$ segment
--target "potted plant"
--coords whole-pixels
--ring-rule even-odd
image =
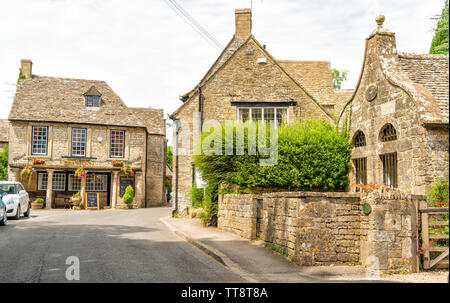
[[[122,167],[124,163],[124,161],[122,160],[112,160],[112,165],[115,167]]]
[[[131,166],[128,165],[124,165],[121,170],[124,175],[128,177],[130,176],[134,176],[135,173],[134,172],[131,167]]]
[[[78,192],[73,195],[70,199],[71,203],[76,207],[81,209],[81,206],[82,198],[79,190]]]
[[[45,159],[42,157],[33,157],[32,159],[33,165],[40,165],[45,164]]]
[[[78,167],[75,172],[74,175],[75,177],[80,178],[85,178],[87,175],[87,173],[85,169],[83,168],[85,167]]]
[[[123,202],[123,203],[127,205],[129,209],[132,209],[133,207],[132,203],[134,199],[134,191],[133,189],[130,185],[126,187],[125,193],[122,198]]]
[[[32,209],[42,209],[44,206],[44,199],[42,198],[38,198],[33,201],[32,201],[31,205]]]

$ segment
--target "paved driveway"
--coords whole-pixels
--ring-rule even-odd
[[[66,266],[66,259],[71,256],[78,257],[80,264],[80,282],[242,282],[243,280],[210,257],[177,237],[160,222],[159,218],[170,214],[170,208],[154,208],[150,209],[85,211],[52,210],[48,211],[43,210],[31,211],[31,218],[23,218],[19,221],[9,220],[7,226],[0,228],[0,282],[67,282],[66,271],[72,263]]]

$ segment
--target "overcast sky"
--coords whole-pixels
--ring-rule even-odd
[[[7,83],[16,83],[21,58],[33,60],[33,74],[86,79],[105,80],[128,106],[163,108],[166,113],[172,113],[181,103],[178,97],[193,88],[216,59],[221,52],[209,44],[171,9],[165,0],[88,0],[32,0],[10,1],[0,0],[0,118],[7,118],[13,99],[15,86]],[[376,27],[375,18],[380,12],[386,16],[385,27],[396,33],[398,51],[427,54],[431,42],[434,23],[430,18],[442,11],[444,0],[264,0],[253,0],[253,33],[260,43],[267,45],[267,49],[275,58],[302,60],[328,60],[334,68],[349,70],[349,78],[342,88],[354,88],[361,68],[365,39]],[[211,35],[223,45],[228,43],[234,32],[234,9],[250,7],[250,0],[177,0]]]

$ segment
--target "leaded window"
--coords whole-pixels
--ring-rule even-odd
[[[48,127],[46,126],[34,126],[33,125],[32,130],[31,155],[47,155],[48,135]]]
[[[387,154],[381,155],[381,157],[383,168],[383,183],[387,186],[391,187],[392,188],[397,188],[398,186],[398,176],[397,157],[397,153],[391,153]]]
[[[72,128],[72,151],[71,155],[77,157],[82,157],[86,156],[86,136],[87,130],[84,128]]]
[[[88,174],[86,180],[86,191],[93,192],[102,192],[107,191],[107,175],[102,175]]]
[[[66,174],[64,173],[53,173],[52,180],[52,190],[55,191],[65,191],[66,178]],[[48,174],[46,173],[38,173],[38,190],[47,190],[48,182]]]
[[[46,173],[39,173],[38,176],[38,190],[46,190],[47,188],[48,178],[48,174]]]
[[[356,135],[355,136],[354,143],[354,147],[359,147],[366,146],[366,139],[364,133],[362,131],[358,131]]]
[[[100,103],[100,96],[92,95],[86,95],[86,107],[99,107]]]
[[[276,125],[280,125],[283,123],[287,123],[288,119],[287,118],[287,108],[267,107],[250,107],[246,108],[238,108],[238,121],[245,122],[249,120],[256,122],[269,122],[273,121]]]
[[[71,174],[70,176],[69,174],[68,186],[68,190],[71,191],[77,191],[81,190],[81,178],[78,178]]]
[[[110,154],[111,158],[122,158],[124,157],[125,137],[125,131],[117,130],[112,130],[111,133]]]
[[[397,137],[396,130],[393,126],[392,124],[387,124],[386,127],[385,125],[381,131],[381,141],[383,142],[387,142],[397,140]]]
[[[360,158],[358,159],[354,159],[353,161],[355,169],[355,178],[356,184],[361,184],[366,185],[367,183],[367,158]],[[357,192],[361,190],[357,186],[356,190]]]

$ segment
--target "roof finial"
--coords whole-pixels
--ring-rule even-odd
[[[383,26],[383,24],[385,20],[385,16],[381,14],[376,18],[376,21],[379,29],[381,29]]]

